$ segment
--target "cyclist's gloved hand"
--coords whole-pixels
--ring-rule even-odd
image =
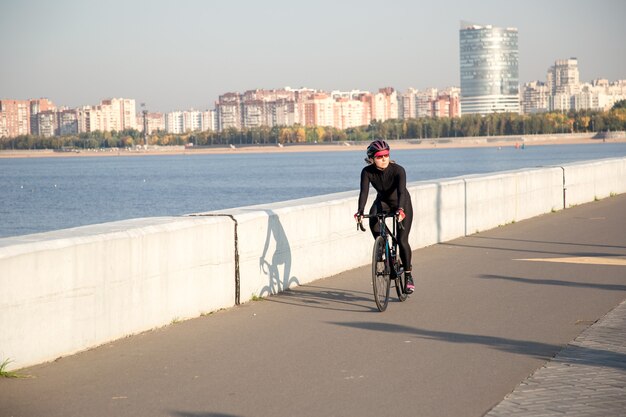
[[[396,215],[397,217],[399,222],[402,222],[406,216],[403,209],[401,208],[400,208],[396,211]]]

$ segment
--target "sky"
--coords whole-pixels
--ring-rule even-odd
[[[459,86],[459,32],[461,21],[501,27],[516,27],[519,32],[519,83],[536,80],[545,81],[548,68],[558,59],[577,57],[581,82],[602,78],[612,81],[626,78],[626,0],[526,0],[522,1],[470,0],[425,1],[419,0],[262,0],[0,0],[0,99],[26,99],[47,97],[58,106],[75,107],[98,104],[106,98],[130,98],[150,111],[201,110],[212,109],[220,94],[256,89],[299,88],[304,87],[328,91],[375,90],[389,86],[401,92],[411,87],[419,89]]]

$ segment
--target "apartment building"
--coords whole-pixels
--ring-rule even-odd
[[[416,107],[416,117],[420,118],[423,117],[433,117],[432,110],[432,103],[437,99],[438,91],[436,88],[429,88],[419,92],[418,92],[415,98],[416,102],[415,109]]]
[[[20,100],[0,100],[0,137],[13,137],[30,134],[38,136],[48,137],[67,134],[77,134],[76,114],[75,110],[62,109],[58,110],[50,100],[43,98],[44,99]]]
[[[335,115],[334,106],[335,100],[327,93],[315,93],[307,98],[304,103],[305,111],[304,125],[309,126],[318,126],[331,127],[335,126]]]
[[[0,100],[0,137],[13,137],[21,135],[26,135],[30,133],[30,102],[27,100]]]
[[[418,92],[418,90],[414,88],[410,88],[403,93],[401,93],[398,99],[399,107],[399,114],[400,118],[404,119],[417,118],[417,113],[415,97]]]
[[[562,94],[567,94],[572,95],[580,91],[580,82],[577,58],[569,58],[555,61],[555,64],[548,69],[547,76],[547,85],[549,86],[551,95]]]
[[[398,118],[398,100],[397,93],[392,87],[380,88],[379,92],[373,95],[371,107],[371,120],[385,121],[385,120]],[[369,124],[369,122],[365,124]]]
[[[626,99],[626,80],[621,80],[611,83],[605,79],[594,80],[590,83],[581,83],[579,73],[577,58],[556,60],[554,65],[549,68],[546,75],[546,82],[536,81],[524,84],[522,91],[522,111],[526,114],[549,111],[592,110],[604,111],[608,110],[618,101]]]
[[[204,129],[202,112],[194,110],[183,111],[183,132],[203,131],[208,129]]]
[[[366,125],[370,123],[370,111],[371,95],[369,96],[363,95],[361,99],[339,98],[332,101],[333,115],[333,122],[332,126],[338,129],[346,129]]]
[[[168,133],[177,134],[181,134],[189,132],[215,130],[217,121],[216,116],[216,111],[199,111],[192,109],[185,111],[180,111],[170,112],[163,115],[156,113],[147,114],[148,132],[151,133],[155,130],[163,130]]]
[[[579,92],[573,95],[570,102],[572,109],[577,110],[590,109],[594,110],[607,111],[617,102],[621,100],[626,100],[626,80],[619,80],[613,83],[609,83],[608,80],[602,79],[595,80],[590,83],[585,83],[580,85]]]
[[[75,135],[79,133],[78,122],[78,115],[76,110],[72,109],[63,109],[57,112],[58,131],[58,135]]]
[[[147,126],[147,133],[151,134],[156,131],[167,131],[166,116],[165,114],[156,112],[147,112],[145,115],[145,122]],[[143,115],[141,115],[139,120],[137,121],[137,125],[141,127],[138,129],[142,132],[144,131],[143,120]]]
[[[100,106],[103,110],[103,114],[106,119],[105,124],[105,130],[112,131],[118,131],[126,129],[137,129],[136,118],[136,107],[134,99],[113,98],[111,99],[102,100]]]
[[[102,118],[97,107],[98,106],[82,106],[77,109],[77,121],[78,129],[79,133],[86,133],[98,130],[102,130],[102,125],[100,122]]]
[[[242,107],[243,126],[247,128],[258,128],[262,126],[272,126],[273,124],[272,115],[269,107],[264,100],[252,99],[244,99]]]
[[[202,130],[218,131],[218,128],[217,114],[216,110],[210,110],[202,112]]]
[[[30,99],[30,134],[49,137],[54,135],[57,125],[55,117],[47,112],[55,112],[56,109],[53,103],[49,100],[45,98],[38,99]],[[39,126],[40,118],[42,123],[47,124],[43,128]],[[47,113],[40,117],[39,118],[39,113]]]
[[[272,115],[272,126],[291,126],[295,124],[305,124],[300,121],[304,119],[304,107],[300,105],[301,104],[297,99],[291,100],[281,99],[270,103]]]
[[[455,96],[454,94],[444,92],[438,95],[436,99],[431,102],[432,106],[432,117],[437,118],[450,117],[454,118],[460,116],[460,99],[458,95]]]
[[[42,98],[41,99],[21,100],[0,100],[0,137],[13,137],[31,134],[40,135],[38,125],[37,114],[41,112],[53,111],[55,108],[54,104],[48,99]]]
[[[103,100],[99,106],[84,106],[75,110],[65,109],[57,110],[55,106],[50,100],[44,98],[31,100],[0,100],[0,136],[14,137],[23,134],[30,134],[49,137],[49,136],[75,134],[83,132],[120,130],[136,128],[135,101],[131,99],[111,99]]]
[[[31,128],[32,134],[45,137],[50,137],[58,135],[58,113],[54,110],[48,110],[44,111],[41,111],[34,115],[31,120],[33,121]]]
[[[442,96],[450,102],[448,106],[449,110],[447,117],[460,117],[462,112],[461,105],[460,94],[461,96],[461,89],[458,87],[448,87],[442,91]]]
[[[216,104],[216,108],[218,115],[218,130],[222,131],[229,128],[242,129],[242,119],[241,96],[237,93],[227,93],[218,97],[218,101]]]
[[[549,109],[552,111],[567,111],[574,107],[574,95],[580,91],[580,83],[579,78],[578,63],[576,58],[557,60],[554,65],[548,69],[546,77],[548,86],[550,90],[550,98]]]
[[[429,88],[422,91],[413,88],[409,88],[405,93],[400,94],[398,101],[399,105],[401,103],[398,113],[403,119],[426,117],[460,117],[460,89],[456,87],[451,87],[440,91],[434,88]]]
[[[219,131],[232,127],[239,129],[244,128],[257,128],[261,126],[289,126],[297,124],[309,126],[326,126],[341,129],[369,124],[374,114],[380,121],[398,117],[398,93],[392,88],[380,89],[376,95],[360,90],[323,92],[305,88],[297,89],[286,88],[275,90],[249,90],[242,94],[228,93],[219,97],[216,108]]]
[[[181,134],[185,132],[184,125],[184,119],[182,111],[176,111],[170,112],[165,114],[166,132],[174,134]]]
[[[525,83],[522,88],[521,94],[522,98],[522,112],[525,114],[530,114],[549,111],[551,94],[550,93],[550,88],[546,83],[539,81],[532,81],[534,82]]]
[[[300,97],[297,90],[286,87],[282,89],[264,90],[250,90],[245,92],[241,97],[242,109],[242,125],[247,128],[257,128],[261,126],[266,126],[270,127],[282,125],[292,125],[301,122],[300,117],[301,112],[296,103],[297,97]]]
[[[114,98],[102,100],[100,104],[95,106],[86,106],[80,107],[77,111],[79,133],[85,132],[102,131],[119,131],[127,129],[137,129],[136,110],[135,99]]]

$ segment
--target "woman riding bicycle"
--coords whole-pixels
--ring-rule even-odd
[[[375,140],[368,146],[366,162],[369,164],[361,171],[360,190],[358,202],[358,210],[354,217],[359,221],[363,215],[368,196],[370,183],[378,193],[370,211],[370,216],[379,212],[395,212],[399,221],[405,226],[397,231],[397,236],[399,247],[400,257],[405,270],[406,282],[406,292],[410,294],[414,292],[414,285],[412,274],[411,258],[412,254],[409,242],[409,237],[413,216],[413,211],[410,196],[406,187],[406,173],[403,167],[390,160],[390,146],[383,140]],[[369,217],[370,229],[375,239],[381,233],[376,217]]]

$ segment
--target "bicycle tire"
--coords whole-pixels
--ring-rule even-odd
[[[390,266],[388,257],[386,251],[386,243],[382,236],[378,236],[375,241],[373,250],[372,265],[372,281],[374,297],[377,308],[381,312],[385,311],[387,307],[390,287]]]
[[[396,291],[399,301],[402,302],[406,300],[409,295],[405,292],[406,284],[405,274],[403,270],[400,274],[395,276],[395,283]],[[395,271],[401,270],[401,266],[400,262],[396,259]]]

